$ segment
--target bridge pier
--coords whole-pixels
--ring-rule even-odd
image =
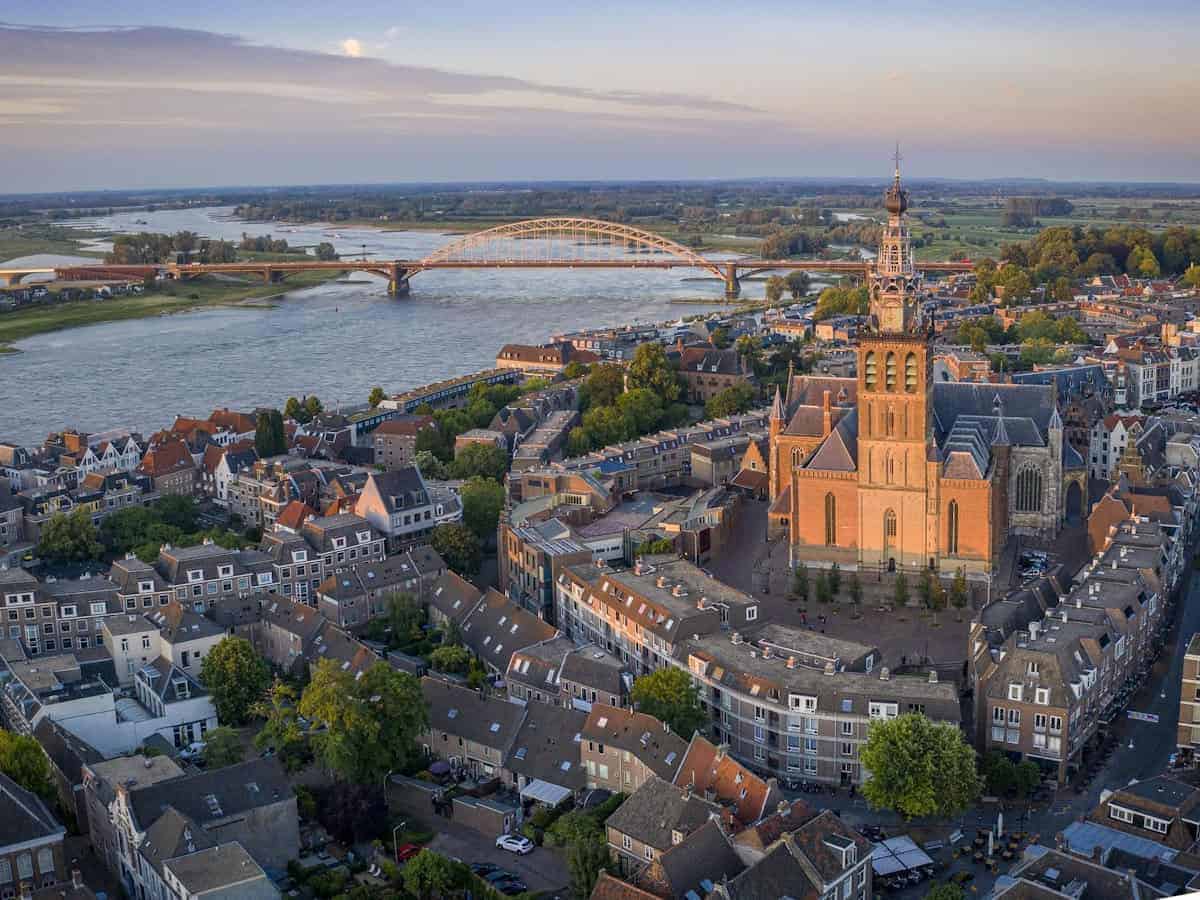
[[[726,265],[724,278],[725,284],[725,298],[729,300],[737,299],[740,295],[740,283],[737,274],[737,266],[731,263]]]
[[[393,264],[390,268],[389,276],[388,291],[389,295],[393,297],[407,297],[410,293],[409,274],[408,270],[400,266]]]

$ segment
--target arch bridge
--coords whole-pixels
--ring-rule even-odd
[[[656,269],[691,268],[706,271],[724,283],[726,297],[735,298],[740,294],[740,278],[768,271],[807,270],[865,276],[870,262],[846,260],[767,260],[752,258],[714,261],[671,239],[630,225],[588,218],[548,217],[508,223],[463,236],[418,260],[346,259],[335,260],[253,261],[226,263],[168,263],[155,266],[129,266],[106,264],[20,271],[22,276],[46,270],[63,279],[142,278],[152,271],[170,278],[186,279],[214,273],[252,274],[268,282],[280,281],[293,272],[321,270],[366,272],[387,278],[392,295],[407,295],[411,276],[426,270],[488,268],[641,268]],[[947,272],[972,270],[969,260],[916,264],[920,269]],[[10,274],[0,269],[0,283]]]

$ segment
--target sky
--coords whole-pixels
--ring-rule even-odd
[[[464,0],[441,4],[367,0],[306,0],[153,4],[131,0],[7,0],[0,8],[0,193],[115,188],[412,181],[887,176],[894,141],[901,141],[907,174],[917,177],[1036,177],[1073,180],[1200,181],[1200,55],[1194,52],[1200,7],[1194,0],[1158,0],[1149,7],[1106,0],[914,2],[835,4],[793,0],[580,3]]]

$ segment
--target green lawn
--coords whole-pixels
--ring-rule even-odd
[[[0,261],[38,254],[51,254],[93,256],[99,257],[103,254],[81,250],[79,239],[97,236],[88,232],[47,225],[26,225],[22,227],[9,226],[0,228]]]
[[[143,295],[35,306],[0,313],[0,351],[11,350],[7,344],[39,334],[70,328],[133,319],[206,307],[238,304],[246,300],[274,297],[289,291],[320,284],[339,276],[337,271],[296,272],[283,283],[267,284],[253,281],[235,282],[200,279],[173,285],[174,294],[161,291]]]

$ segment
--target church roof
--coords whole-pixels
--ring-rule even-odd
[[[853,377],[845,377],[810,375],[798,375],[793,377],[789,387],[787,400],[789,411],[794,411],[796,406],[810,406],[821,407],[825,390],[829,390],[833,404],[854,405],[857,401],[857,379]]]
[[[997,416],[996,399],[1000,399],[1005,421],[1005,427],[1012,444],[1019,446],[1045,446],[1044,435],[1056,410],[1053,385],[1029,385],[962,382],[935,382],[933,386],[933,412],[940,443],[953,428],[960,416],[975,416],[995,420]]]
[[[857,453],[858,421],[857,410],[852,410],[842,417],[829,435],[812,455],[806,464],[805,468],[829,471],[840,471],[849,472],[857,470]]]

